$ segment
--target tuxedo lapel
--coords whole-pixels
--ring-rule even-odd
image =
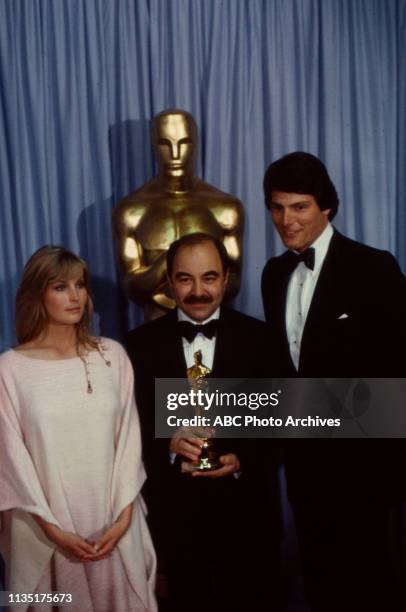
[[[318,337],[327,330],[332,319],[337,318],[337,313],[342,312],[341,304],[345,298],[345,261],[345,255],[342,251],[340,243],[340,234],[335,231],[331,240],[314,292],[304,327],[301,344],[299,371],[300,371],[303,360],[307,353],[314,343],[318,343]]]
[[[228,366],[231,354],[234,354],[234,360],[235,358],[235,349],[238,344],[238,340],[235,335],[230,328],[229,323],[227,310],[221,308],[219,323],[217,332],[212,371],[211,376],[215,378],[221,378],[226,370]]]
[[[187,366],[185,359],[181,335],[177,331],[177,313],[176,309],[168,314],[163,322],[161,338],[159,339],[159,343],[155,348],[158,357],[161,364],[161,371],[166,372],[165,377],[170,378],[185,378]]]
[[[289,281],[296,264],[289,251],[280,257],[279,269],[276,272],[268,290],[273,292],[272,300],[273,306],[269,314],[269,323],[271,326],[272,334],[275,339],[277,346],[281,347],[282,352],[280,357],[284,362],[289,363],[289,369],[293,374],[296,370],[291,358],[286,326],[286,316],[287,296]]]
[[[295,262],[291,256],[290,252],[286,252],[280,259],[280,265],[275,279],[273,280],[272,285],[269,290],[274,292],[273,300],[274,300],[274,310],[271,323],[276,327],[282,331],[283,329],[284,342],[288,342],[286,330],[286,307],[288,286],[291,275],[295,267]]]

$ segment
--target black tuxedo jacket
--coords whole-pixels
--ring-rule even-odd
[[[287,290],[292,268],[292,260],[289,252],[269,260],[264,269],[262,280],[262,292],[266,319],[271,327],[273,347],[277,351],[286,376],[293,375],[305,377],[402,377],[406,375],[405,343],[406,339],[406,281],[394,257],[389,253],[353,241],[334,231],[318,280],[305,324],[301,345],[299,368],[297,373],[290,358],[285,319]]]
[[[279,562],[278,547],[281,532],[276,463],[272,441],[228,440],[214,440],[219,453],[233,452],[242,459],[242,450],[246,458],[242,460],[242,472],[238,480],[232,476],[214,479],[181,474],[178,466],[169,464],[169,440],[156,440],[154,436],[154,378],[186,378],[186,366],[181,338],[177,330],[177,312],[173,312],[131,331],[128,342],[128,350],[134,366],[136,397],[140,416],[147,480],[143,490],[149,510],[148,521],[158,554],[158,563],[168,575],[169,591],[175,594],[174,610],[190,610],[190,601],[200,600],[196,604],[199,609],[210,607],[216,610],[247,610],[246,596],[254,607],[257,599],[263,601],[263,588],[269,589],[269,575],[276,574]],[[272,370],[272,358],[265,323],[231,310],[221,308],[216,340],[212,376],[218,378],[266,378]],[[266,577],[252,560],[266,553],[269,566],[264,566]],[[181,593],[182,606],[175,598],[178,588]]]
[[[212,378],[266,377],[270,371],[270,361],[272,357],[267,340],[268,329],[265,323],[236,311],[222,307],[220,313],[212,372]],[[147,376],[156,378],[161,377],[181,378],[186,376],[186,364],[183,350],[182,339],[177,330],[177,312],[174,310],[166,315],[145,324],[131,331],[128,338],[128,350],[134,364],[136,376],[139,380],[138,369]]]
[[[262,290],[265,314],[270,327],[272,345],[278,356],[279,374],[285,376],[340,378],[345,377],[404,377],[406,373],[406,281],[392,254],[353,241],[334,231],[315,289],[303,332],[298,372],[294,367],[290,355],[285,322],[287,288],[294,266],[289,252],[269,260],[263,271]],[[319,499],[330,495],[343,502],[354,496],[364,499],[372,495],[376,499],[387,499],[404,494],[399,483],[404,478],[396,472],[404,454],[403,441],[354,440],[287,440],[284,446],[289,495],[292,501],[307,503],[309,499]]]
[[[233,452],[241,458],[241,448],[247,459],[241,478],[237,481],[232,477],[218,479],[214,481],[207,479],[192,479],[187,475],[179,475],[179,470],[169,463],[169,440],[155,440],[154,429],[155,378],[186,378],[186,365],[181,338],[177,330],[177,314],[174,310],[168,314],[134,329],[129,335],[127,348],[134,367],[136,399],[140,417],[143,447],[143,454],[148,478],[143,492],[152,515],[163,510],[162,496],[172,496],[175,488],[178,493],[185,488],[184,483],[193,480],[195,487],[215,489],[224,486],[239,486],[248,481],[253,485],[257,475],[255,465],[251,465],[249,458],[268,471],[270,483],[272,480],[273,462],[276,463],[276,457],[269,449],[268,441],[256,447],[255,458],[249,450],[250,446],[249,441],[227,440],[219,440],[215,443],[222,452]],[[272,354],[270,350],[267,325],[263,322],[233,310],[221,308],[217,333],[212,373],[212,378],[268,378],[272,371]],[[261,460],[260,452],[268,455],[266,461]]]

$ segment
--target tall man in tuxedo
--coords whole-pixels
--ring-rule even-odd
[[[223,307],[222,302],[228,278],[228,255],[222,242],[207,234],[187,234],[172,244],[167,253],[168,278],[177,309],[134,330],[130,335],[129,352],[134,365],[137,402],[139,408],[143,438],[144,456],[148,478],[144,492],[149,510],[151,529],[161,565],[169,580],[169,590],[173,612],[246,610],[249,605],[259,609],[265,584],[270,599],[269,585],[274,577],[278,545],[278,504],[275,467],[270,459],[261,460],[261,452],[266,446],[233,439],[215,441],[220,455],[220,467],[212,472],[181,474],[178,463],[182,460],[196,460],[200,455],[202,442],[197,438],[174,437],[171,441],[154,439],[154,378],[185,378],[187,368],[193,367],[195,351],[201,350],[203,366],[209,367],[213,378],[243,378],[268,376],[271,368],[266,324],[243,314]],[[269,562],[264,576],[255,561],[260,547],[266,545]]]
[[[353,241],[337,232],[330,223],[336,214],[339,202],[336,190],[322,162],[308,153],[294,152],[276,161],[267,170],[264,180],[265,202],[271,213],[273,222],[288,251],[269,260],[263,272],[262,289],[265,314],[272,333],[273,346],[279,353],[279,361],[284,377],[402,377],[406,375],[405,342],[406,282],[392,254]],[[396,457],[401,448],[392,440],[320,440],[290,440],[285,442],[285,461],[288,492],[296,521],[306,592],[312,612],[391,610],[397,605],[389,602],[390,596],[385,568],[385,530],[388,507],[396,494]]]

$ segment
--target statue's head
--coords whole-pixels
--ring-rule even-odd
[[[197,127],[194,118],[188,112],[178,109],[168,109],[161,112],[154,117],[152,127],[152,133],[154,148],[158,162],[159,174],[168,177],[181,177],[185,175],[193,175],[195,162],[195,157],[197,145]]]

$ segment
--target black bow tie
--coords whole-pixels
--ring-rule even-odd
[[[315,251],[314,247],[311,247],[298,254],[294,253],[292,253],[294,260],[297,266],[300,262],[303,262],[306,266],[307,267],[312,270],[314,269],[315,257]]]
[[[213,319],[207,323],[203,325],[196,324],[186,321],[180,321],[177,323],[177,327],[180,334],[183,337],[190,343],[193,341],[198,333],[201,333],[205,336],[210,339],[214,337],[216,333],[218,325],[218,319]]]

